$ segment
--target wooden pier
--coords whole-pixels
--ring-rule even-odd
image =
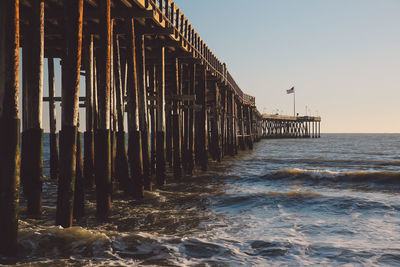
[[[262,117],[262,126],[261,126],[263,138],[320,138],[320,127],[321,117],[303,116],[290,116],[267,114],[263,114]]]
[[[27,205],[27,215],[36,218],[41,216],[42,206],[43,134],[42,117],[43,101],[49,101],[50,143],[50,174],[52,179],[58,179],[58,191],[56,224],[70,228],[74,219],[84,215],[85,190],[96,188],[97,218],[106,219],[112,208],[112,197],[114,185],[140,201],[145,191],[166,184],[166,168],[170,167],[176,180],[181,181],[185,174],[192,174],[196,167],[206,171],[209,157],[220,162],[224,156],[237,154],[239,149],[251,149],[254,142],[264,137],[315,137],[316,130],[311,133],[309,123],[316,123],[318,118],[300,117],[292,119],[276,119],[261,115],[255,107],[255,98],[244,93],[230,74],[226,65],[216,57],[175,3],[171,0],[3,0],[0,4],[0,214],[0,254],[11,255],[16,254],[17,244],[20,180]],[[85,112],[84,144],[80,142],[79,112]],[[61,68],[61,96],[56,96],[55,75],[56,68]],[[43,96],[43,80],[48,78],[49,96]],[[61,131],[57,134],[56,119],[61,119]],[[61,116],[56,116],[56,107],[60,103],[62,108]],[[48,76],[44,77],[45,57],[47,61]],[[55,59],[61,59],[61,66],[55,66]],[[22,92],[22,106],[19,105],[20,87]],[[85,88],[80,87],[81,79],[85,79]],[[85,97],[79,97],[80,90],[85,92]],[[129,137],[127,145],[125,138],[126,131]],[[23,81],[18,81],[21,70]]]

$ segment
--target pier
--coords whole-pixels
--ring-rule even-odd
[[[255,105],[255,98],[243,92],[229,72],[227,67],[210,49],[175,3],[170,0],[3,0],[0,4],[0,214],[0,254],[15,255],[17,247],[20,184],[27,203],[27,215],[36,219],[42,214],[43,133],[42,114],[43,102],[49,102],[50,142],[50,178],[59,180],[55,223],[64,227],[72,227],[73,219],[84,216],[85,191],[92,188],[96,191],[97,216],[100,221],[106,219],[112,208],[113,184],[137,200],[143,199],[145,190],[153,191],[153,186],[163,186],[166,182],[166,169],[172,168],[174,180],[180,181],[196,169],[206,170],[209,159],[220,161],[227,155],[234,156],[239,150],[252,149],[254,143],[262,138],[283,137],[319,137],[319,117],[285,117],[260,114]],[[61,67],[61,95],[57,96],[55,88],[55,71]],[[44,79],[48,79],[49,95],[43,96]],[[79,122],[79,112],[85,113],[85,123]],[[60,104],[63,112],[57,117],[56,106]],[[56,120],[61,120],[61,131],[57,133]],[[44,77],[45,57],[47,61],[48,76]],[[61,59],[61,66],[55,66],[55,59]],[[79,85],[84,78],[85,88]]]
[[[321,117],[303,116],[287,116],[275,114],[262,114],[262,138],[320,138],[320,127]]]

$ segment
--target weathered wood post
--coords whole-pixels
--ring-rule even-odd
[[[233,135],[233,154],[237,154],[238,152],[238,135],[237,137],[238,129],[238,110],[237,106],[236,95],[234,91],[232,91],[232,106],[233,114],[232,112]]]
[[[114,70],[115,78],[116,100],[118,131],[117,133],[116,154],[116,177],[120,184],[120,187],[127,193],[129,193],[129,176],[128,161],[126,147],[126,143],[124,126],[125,108],[125,103],[124,98],[125,92],[123,86],[122,74],[121,67],[121,54],[119,42],[119,37],[117,34],[114,39]]]
[[[246,148],[245,144],[244,129],[245,124],[244,121],[244,107],[243,103],[240,103],[239,106],[240,111],[239,112],[239,129],[241,137],[239,139],[239,145],[242,150],[245,150]]]
[[[129,134],[128,153],[128,157],[131,174],[132,188],[131,188],[133,196],[137,199],[142,199],[144,192],[143,170],[142,151],[141,134],[139,130],[139,101],[138,96],[139,92],[138,85],[136,52],[135,31],[135,22],[133,18],[129,19],[128,44],[128,83],[127,87],[128,105],[128,127]]]
[[[31,216],[37,216],[41,215],[42,209],[42,194],[43,144],[42,113],[43,85],[44,49],[44,0],[36,0],[32,2],[33,13],[30,16],[30,25],[24,30],[27,36],[24,40],[24,71],[23,80],[24,84],[23,97],[23,116],[24,126],[22,136],[22,146],[23,150],[22,157],[21,173],[24,184],[24,192],[27,199],[27,213]]]
[[[253,132],[252,125],[253,127],[252,112],[252,108],[249,104],[247,107],[247,115],[248,133],[248,145],[249,149],[253,149]]]
[[[173,141],[172,120],[172,107],[171,103],[171,99],[165,106],[165,130],[165,134],[166,152],[165,150],[166,156],[166,161],[167,161],[170,168],[174,167],[173,166]]]
[[[76,173],[76,147],[79,99],[79,87],[81,60],[82,34],[83,18],[83,0],[74,0],[67,3],[68,22],[66,43],[66,54],[63,60],[63,76],[62,101],[62,122],[60,154],[60,169],[58,189],[56,220],[56,224],[65,227],[70,227],[72,223],[74,193]]]
[[[95,93],[94,89],[95,83],[94,68],[95,70],[94,59],[94,48],[93,35],[89,35],[86,45],[85,66],[85,73],[86,99],[85,103],[86,109],[86,130],[84,134],[84,170],[85,180],[89,188],[94,186],[94,135],[95,117],[97,117],[95,111]]]
[[[182,101],[182,112],[181,110],[182,116],[182,166],[185,173],[188,173],[188,168],[189,134],[189,101],[185,97]],[[190,81],[189,74],[189,70],[187,64],[181,63],[180,68],[181,69],[180,74],[180,84],[182,96],[188,96],[189,94]]]
[[[111,192],[112,188],[111,175],[111,148],[110,125],[110,89],[111,67],[111,17],[110,19],[111,0],[100,1],[101,15],[100,23],[101,27],[101,37],[99,49],[96,62],[97,63],[98,87],[98,126],[95,135],[95,171],[96,193],[96,200],[97,204],[96,215],[99,219],[104,219],[108,217],[111,207]]]
[[[195,134],[195,116],[194,107],[195,101],[190,101],[192,102],[188,102],[189,107],[188,108],[188,113],[189,118],[188,123],[188,142],[187,161],[188,167],[187,165],[187,170],[188,174],[193,174],[194,166]],[[192,63],[190,64],[189,65],[189,95],[195,96],[196,82],[196,64]]]
[[[112,189],[114,188],[115,180],[115,173],[116,169],[115,168],[117,152],[116,137],[117,120],[116,107],[116,93],[115,89],[114,68],[114,40],[113,42],[114,36],[114,19],[111,19],[110,22],[111,23],[110,28],[110,135],[111,153],[110,151],[111,157],[111,177]]]
[[[20,36],[19,25],[19,0],[8,0],[4,1],[0,1],[0,148],[0,161],[1,165],[0,172],[0,213],[2,217],[0,220],[0,255],[13,256],[17,254],[18,221],[19,211],[19,177],[20,157],[19,146],[20,138],[19,101],[19,40]]]
[[[159,64],[156,65],[157,91],[157,119],[156,152],[156,179],[158,185],[165,185],[166,181],[165,168],[166,143],[165,134],[166,127],[165,129],[165,85],[165,46],[157,47],[159,55]]]
[[[316,128],[315,121],[314,119],[312,123],[313,127],[313,133],[312,138],[316,138]]]
[[[227,89],[228,97],[228,108],[229,106],[228,113],[229,111],[228,118],[228,140],[229,138],[228,151],[229,155],[234,156],[235,154],[235,142],[234,137],[235,139],[234,131],[235,127],[234,126],[234,115],[235,117],[234,110],[234,95],[233,91]]]
[[[151,168],[152,174],[155,174],[156,168],[156,139],[157,141],[156,135],[157,131],[156,130],[157,126],[156,111],[157,101],[156,97],[157,93],[157,87],[156,66],[152,63],[149,68],[149,85],[151,92],[152,99],[150,111],[151,119]]]
[[[138,77],[139,103],[139,125],[141,134],[142,152],[143,167],[143,171],[144,189],[151,191],[152,189],[152,183],[150,169],[150,154],[149,147],[150,143],[149,136],[149,120],[147,104],[147,90],[146,67],[146,59],[145,38],[145,34],[139,34],[139,37],[137,39],[137,55]]]
[[[220,137],[220,95],[218,86],[216,82],[217,81],[210,81],[209,83],[212,87],[210,88],[213,93],[213,100],[214,100],[212,109],[211,128],[211,146],[212,150],[210,151],[212,155],[214,160],[221,161],[221,156]]]
[[[318,138],[322,137],[321,136],[320,126],[321,122],[319,120],[318,123]]]
[[[197,105],[201,105],[201,110],[198,111],[196,115],[196,139],[198,143],[198,154],[200,166],[201,166],[203,171],[207,171],[208,159],[208,130],[207,126],[208,122],[207,117],[207,104],[206,100],[207,80],[207,73],[205,65],[199,65],[199,73],[198,86],[196,89],[196,99]]]
[[[228,91],[225,87],[222,91],[222,103],[223,101],[222,107],[223,105],[222,117],[221,121],[222,127],[221,125],[223,137],[222,140],[222,156],[224,156],[228,154],[229,139],[228,126],[228,115],[227,117],[228,111]]]
[[[48,58],[48,74],[49,96],[49,113],[50,135],[50,175],[51,179],[58,179],[58,170],[59,172],[58,164],[59,166],[58,157],[58,135],[56,131],[56,106],[54,96],[55,98],[55,87],[54,64],[54,58]]]
[[[82,150],[82,135],[80,131],[79,133],[79,116],[78,118],[77,133],[76,148],[77,146],[76,157],[76,176],[75,183],[74,200],[73,217],[76,218],[81,218],[84,216],[85,188],[84,171],[83,167]]]
[[[180,63],[178,58],[174,58],[173,63],[171,64],[174,75],[174,80],[172,84],[172,92],[175,97],[172,102],[173,103],[172,114],[172,126],[171,124],[173,139],[173,167],[174,175],[175,179],[179,181],[182,177],[182,170],[181,153],[182,149],[181,138],[181,114],[179,105],[181,104],[179,99],[180,95],[180,66],[179,68]]]

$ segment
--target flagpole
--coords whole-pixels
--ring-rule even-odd
[[[294,97],[294,117],[296,117],[296,111],[295,98],[296,100],[295,95],[295,89],[294,91],[294,95],[293,93]]]

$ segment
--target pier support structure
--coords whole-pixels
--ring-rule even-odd
[[[262,117],[260,130],[263,138],[320,138],[320,127],[321,117],[309,117],[311,116],[298,117],[278,115],[274,115],[264,114]]]
[[[17,252],[18,225],[19,209],[20,149],[19,150],[20,136],[19,103],[19,70],[20,28],[19,0],[8,0],[0,2],[0,148],[0,212],[1,217],[0,224],[0,255],[15,256]]]
[[[16,253],[17,243],[20,168],[28,216],[37,217],[41,215],[43,151],[42,101],[49,101],[50,143],[50,177],[58,182],[56,225],[71,227],[74,219],[84,216],[85,192],[96,189],[96,214],[98,219],[105,220],[110,215],[112,194],[120,190],[139,201],[143,199],[145,190],[151,191],[153,186],[162,187],[167,183],[167,174],[173,173],[176,182],[182,181],[186,174],[207,170],[209,161],[222,161],[224,157],[237,155],[239,149],[251,149],[260,138],[285,138],[320,137],[320,117],[290,117],[260,114],[255,106],[255,98],[244,93],[230,74],[226,66],[211,51],[173,1],[169,0],[154,1],[74,0],[45,1],[41,0],[2,0],[0,4],[0,213],[0,254],[11,255]],[[19,37],[22,41],[22,106],[19,108]],[[48,60],[49,96],[43,98],[43,71],[45,56]],[[59,152],[56,122],[56,102],[61,102],[61,125]],[[83,145],[79,128],[79,107],[85,108],[85,131]],[[61,97],[56,96],[60,90],[56,87],[55,76],[60,66],[53,64],[61,58]],[[85,96],[79,96],[80,79],[85,79]],[[20,161],[20,108],[22,116],[22,148]],[[22,13],[20,36],[20,4]],[[128,133],[128,152],[126,141],[126,129]],[[166,171],[167,161],[172,170]]]

